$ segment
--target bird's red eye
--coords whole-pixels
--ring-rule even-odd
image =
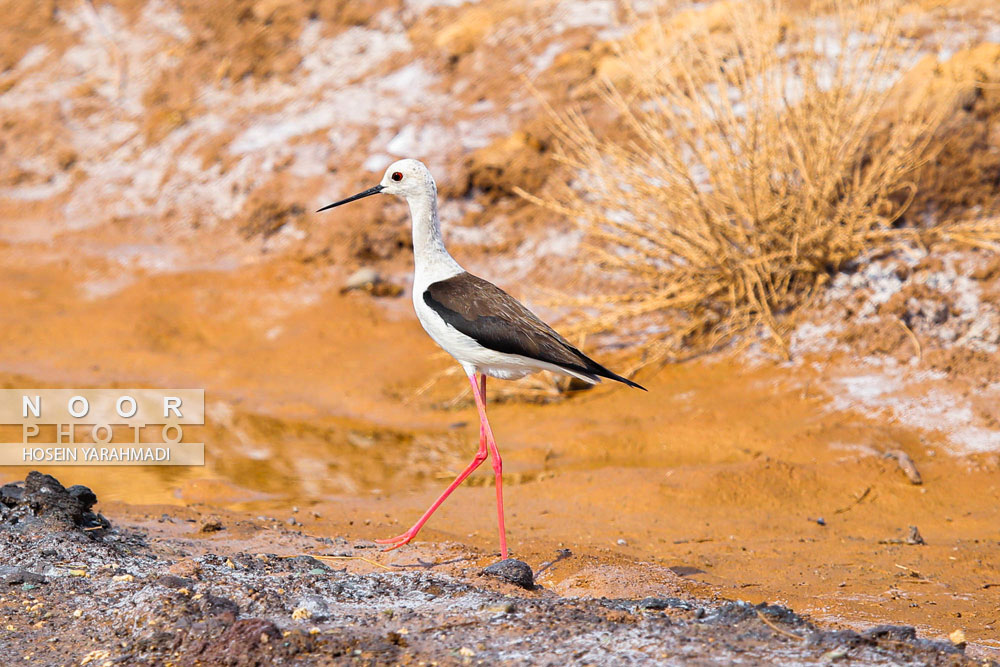
[[[401,172],[394,172],[391,176],[391,180],[398,182],[402,180],[403,176]]]

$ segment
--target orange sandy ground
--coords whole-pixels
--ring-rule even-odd
[[[784,603],[813,617],[857,626],[885,622],[913,624],[927,637],[943,637],[961,627],[979,655],[1000,649],[1000,538],[996,516],[999,464],[997,455],[952,456],[936,435],[828,407],[826,372],[769,363],[751,368],[727,356],[671,366],[639,376],[649,393],[604,386],[554,405],[503,403],[490,412],[504,459],[510,549],[536,567],[564,547],[577,555],[551,568],[540,582],[568,594],[598,595],[646,592],[651,565],[674,567],[705,594]],[[415,398],[415,387],[447,365],[413,319],[406,300],[379,302],[365,295],[341,295],[318,270],[281,262],[217,274],[160,275],[144,278],[111,298],[81,303],[68,276],[83,270],[67,258],[58,270],[3,248],[0,300],[4,386],[205,386],[209,425],[203,429],[208,461],[204,468],[46,468],[64,482],[90,485],[110,518],[127,522],[152,511],[205,514],[217,511],[288,518],[293,507],[309,534],[371,538],[391,536],[408,526],[475,451],[476,416],[468,401],[448,410],[434,407],[465,383],[460,377],[446,378],[429,393]],[[422,544],[381,556],[386,564],[468,549],[486,556],[497,547],[491,473],[486,465],[434,517],[420,536]],[[912,485],[892,461],[864,451],[908,450],[923,475],[923,485]],[[286,272],[298,272],[294,283],[316,285],[318,299],[300,303],[281,290]],[[914,524],[928,543],[922,547],[900,543]],[[615,579],[587,574],[594,563],[615,567]],[[0,478],[23,478],[26,469],[6,468]]]

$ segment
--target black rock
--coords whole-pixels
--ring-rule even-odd
[[[779,605],[773,605],[765,602],[755,605],[745,601],[739,600],[729,602],[721,606],[712,614],[706,616],[706,620],[725,625],[734,625],[755,618],[760,614],[767,616],[768,620],[785,624],[794,627],[805,625],[805,621],[790,609]]]
[[[4,566],[0,568],[0,580],[4,584],[10,585],[23,584],[42,584],[46,583],[46,578],[42,575],[21,568]]]
[[[23,534],[46,534],[54,532],[80,532],[91,540],[101,539],[103,532],[111,528],[110,521],[91,510],[98,500],[95,493],[86,486],[76,485],[66,488],[53,476],[31,470],[24,481],[3,485],[0,489],[0,507],[3,511],[3,521],[5,526]]]
[[[87,487],[82,485],[73,485],[67,489],[68,493],[77,500],[80,504],[82,512],[87,512],[97,503],[97,497],[95,493]]]
[[[825,645],[855,647],[866,640],[857,632],[852,630],[835,630],[829,631],[814,632],[809,634],[808,639],[809,643],[815,645]]]
[[[234,621],[239,613],[239,608],[236,602],[228,598],[208,594],[202,598],[203,604],[203,611],[206,616],[214,616],[231,615]]]
[[[639,602],[638,608],[653,611],[658,610],[673,609],[690,610],[694,608],[690,602],[674,597],[667,597],[663,598],[655,597],[647,597]]]
[[[483,574],[490,576],[494,576],[525,589],[530,590],[535,588],[533,573],[529,565],[522,561],[513,558],[509,558],[493,564],[484,569]]]
[[[11,482],[0,487],[0,503],[9,507],[13,507],[20,502],[24,494],[24,486],[23,482]]]
[[[37,471],[32,471],[28,473],[24,483],[26,491],[30,494],[40,493],[43,494],[64,495],[66,491],[65,487],[55,478],[51,475],[41,473]]]
[[[862,633],[862,635],[865,639],[874,640],[885,639],[897,641],[908,641],[916,639],[917,635],[915,628],[910,626],[882,625],[878,625]]]
[[[193,580],[169,574],[167,574],[158,578],[155,582],[157,584],[169,588],[174,588],[178,589],[185,588],[191,588],[194,584]]]
[[[315,569],[332,570],[327,564],[314,557],[307,555],[302,555],[289,559],[289,564],[294,566],[298,570],[303,570],[307,571]]]
[[[77,524],[83,513],[79,501],[68,492],[57,479],[50,475],[41,473],[37,471],[31,471],[27,476],[25,482],[25,492],[21,502],[28,505],[36,516],[52,521],[62,523]]]
[[[91,530],[95,530],[99,528],[106,530],[110,529],[111,525],[110,521],[100,514],[95,514],[92,512],[85,512],[81,517],[78,523],[81,528]]]

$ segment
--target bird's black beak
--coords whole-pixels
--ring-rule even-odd
[[[380,184],[355,195],[323,207],[317,210],[317,212],[321,212],[365,197],[380,193],[384,188],[384,186]]]

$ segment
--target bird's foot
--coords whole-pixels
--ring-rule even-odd
[[[374,540],[377,544],[386,545],[392,545],[386,547],[383,552],[391,551],[400,547],[410,542],[416,536],[418,531],[415,530],[411,529],[397,536],[391,538]]]

